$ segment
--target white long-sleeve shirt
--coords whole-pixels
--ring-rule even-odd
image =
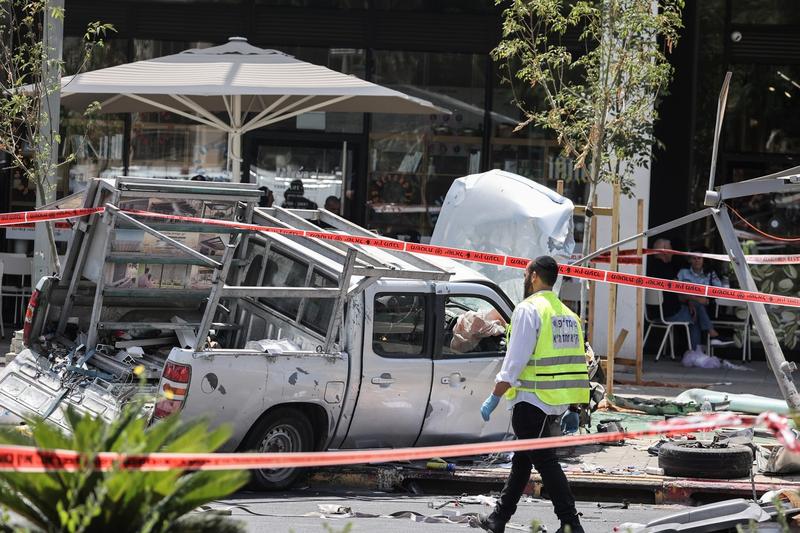
[[[511,319],[512,331],[500,372],[496,376],[496,382],[507,382],[516,387],[520,386],[519,377],[523,370],[528,364],[538,339],[541,321],[535,306],[529,302],[524,301],[516,306]],[[534,392],[522,391],[518,390],[515,398],[509,402],[509,409],[520,402],[527,402],[539,408],[547,415],[562,415],[567,409],[569,405],[550,405],[544,402]]]

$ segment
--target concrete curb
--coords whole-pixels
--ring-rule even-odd
[[[683,504],[688,505],[738,497],[752,498],[754,488],[758,496],[771,490],[784,489],[800,490],[800,482],[756,475],[753,483],[748,479],[728,480],[694,479],[647,475],[618,475],[566,472],[572,489],[578,499],[611,502],[626,501],[661,504]],[[501,490],[509,470],[498,469],[460,468],[454,472],[446,472],[394,465],[381,465],[343,468],[328,468],[311,473],[308,483],[314,487],[334,486],[341,488],[424,493],[426,488],[435,488],[435,493],[442,494],[486,493]],[[540,497],[544,494],[540,476],[534,473],[526,491],[529,495]]]

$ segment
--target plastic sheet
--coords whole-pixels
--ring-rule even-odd
[[[708,369],[718,369],[722,367],[722,360],[716,357],[708,355],[698,350],[690,350],[683,355],[682,364],[685,367],[694,367]]]
[[[546,254],[552,255],[559,263],[568,262],[575,245],[573,233],[573,205],[570,200],[527,178],[500,170],[493,170],[485,173],[471,175],[454,180],[446,196],[431,239],[431,244],[531,258]],[[523,296],[522,271],[469,261],[470,266],[499,285],[515,303],[521,301]]]
[[[753,371],[753,369],[742,365],[738,365],[729,361],[721,359],[715,356],[708,355],[699,350],[690,350],[685,353],[682,359],[682,365],[685,367],[693,367],[709,369],[716,369],[723,368],[740,371]]]
[[[462,314],[458,319],[453,329],[453,336],[449,347],[456,352],[463,353],[472,351],[478,344],[482,338],[504,335],[506,325],[501,315],[494,309],[477,311],[468,311]]]
[[[769,411],[780,414],[788,414],[789,410],[785,400],[747,394],[737,394],[701,389],[690,389],[683,392],[675,398],[676,401],[683,402],[693,401],[699,405],[706,401],[714,403],[727,402],[731,402],[729,407],[730,411],[754,414],[760,414],[764,412]]]
[[[253,340],[246,343],[244,348],[247,350],[255,350],[267,353],[280,355],[285,352],[293,352],[300,351],[301,347],[290,341],[285,339],[281,340],[267,339],[261,340]]]

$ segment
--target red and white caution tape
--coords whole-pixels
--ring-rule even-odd
[[[81,217],[105,211],[103,207],[95,207],[93,208],[67,209],[65,210],[47,210],[35,211],[17,212],[0,214],[0,226],[7,226],[37,222],[42,222],[68,219]]]
[[[642,256],[649,255],[665,254],[676,255],[701,257],[708,259],[724,262],[730,262],[729,256],[722,254],[718,254],[695,252],[690,252],[667,249],[651,249],[643,249],[641,254],[637,254],[637,250],[620,250],[618,253],[618,262],[621,264],[640,264]],[[745,255],[745,259],[748,264],[760,265],[781,265],[800,264],[800,254],[752,254]],[[590,260],[596,263],[608,263],[611,255],[607,253]],[[577,255],[570,256],[572,260],[578,260],[583,256]]]
[[[126,213],[137,216],[194,223],[250,231],[266,232],[299,237],[322,239],[395,250],[522,269],[528,265],[529,258],[512,256],[448,247],[406,242],[388,238],[356,236],[324,231],[311,231],[258,225],[222,220],[163,214],[127,209]],[[559,268],[561,275],[594,281],[697,296],[754,302],[770,305],[800,307],[800,298],[750,291],[710,286],[592,268],[561,264]],[[25,212],[0,215],[0,225],[17,224],[21,222],[55,220],[79,217],[102,212],[103,207],[81,209]]]
[[[388,238],[355,236],[322,231],[312,231],[273,227],[211,219],[171,215],[132,210],[125,212],[138,216],[186,222],[253,231],[260,231],[300,237],[323,239],[395,250],[522,269],[528,265],[529,258],[511,256],[440,246],[406,242]],[[594,281],[697,296],[756,302],[772,305],[795,307],[800,307],[800,298],[690,283],[592,268],[561,264],[558,269],[562,275]]]
[[[672,419],[651,424],[643,430],[588,434],[583,435],[456,445],[412,448],[289,453],[171,453],[127,454],[102,452],[94,456],[87,456],[73,450],[46,450],[22,446],[0,446],[0,471],[33,472],[80,470],[83,463],[93,464],[94,469],[99,471],[130,470],[145,471],[263,469],[332,466],[429,459],[433,457],[455,457],[594,444],[667,434],[676,435],[727,427],[750,427],[764,423],[774,434],[778,441],[792,452],[800,451],[798,444],[786,418],[768,412],[757,417],[745,417],[731,413],[713,413]]]

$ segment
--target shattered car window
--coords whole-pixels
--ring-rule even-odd
[[[426,300],[424,295],[405,294],[377,294],[374,301],[373,336],[373,350],[379,355],[401,357],[417,356],[422,354],[425,346]]]
[[[276,251],[269,254],[264,275],[263,286],[272,287],[304,287],[309,265]],[[259,298],[260,302],[287,315],[294,320],[297,316],[301,300],[300,298]]]
[[[301,318],[300,323],[321,334],[326,334],[334,308],[336,299],[328,298],[307,298]],[[337,282],[330,278],[315,271],[312,275],[311,286],[318,288],[333,288],[337,287]]]
[[[450,296],[445,300],[444,311],[444,332],[441,353],[446,356],[457,356],[461,354],[495,354],[505,349],[504,340],[506,320],[500,311],[486,299],[475,296]]]

